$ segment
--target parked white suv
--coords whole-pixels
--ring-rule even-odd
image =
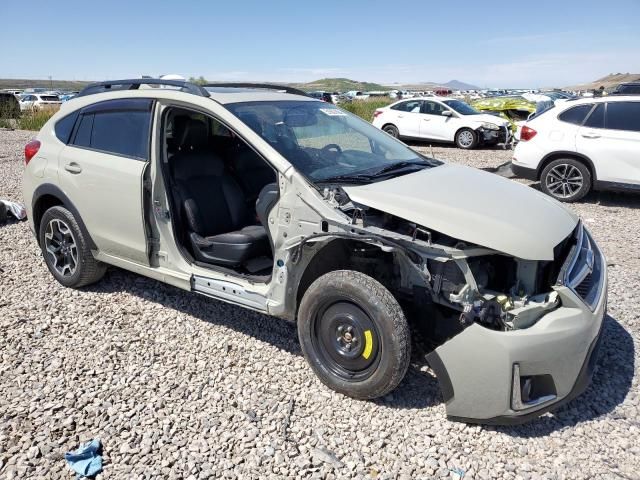
[[[52,276],[64,286],[77,288],[99,280],[111,264],[199,294],[296,322],[303,353],[322,382],[337,391],[363,400],[384,395],[399,385],[409,365],[411,349],[410,321],[427,335],[434,349],[426,357],[438,377],[449,417],[478,422],[522,422],[574,398],[588,386],[602,327],[607,295],[606,262],[592,237],[576,216],[559,203],[523,185],[483,171],[426,158],[357,117],[287,86],[213,85],[202,87],[182,81],[145,79],[107,82],[90,86],[63,106],[25,148],[23,191],[30,224]]]
[[[591,190],[612,190],[640,191],[640,96],[609,96],[567,101],[529,120],[521,127],[520,140],[514,152],[511,168],[516,175],[533,180],[539,180],[543,191],[560,201],[571,202],[581,199]]]
[[[25,94],[20,100],[20,109],[23,111],[36,111],[45,108],[54,108],[61,104],[62,102],[58,96],[53,94]]]
[[[396,138],[419,139],[427,139],[445,142],[454,142],[459,148],[472,149],[479,145],[493,145],[499,143],[508,143],[510,139],[509,122],[499,117],[479,112],[461,100],[450,98],[421,97],[408,100],[402,100],[385,107],[375,110],[372,124]]]

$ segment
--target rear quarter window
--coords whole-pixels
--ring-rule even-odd
[[[69,142],[71,135],[74,126],[78,116],[78,111],[68,115],[57,121],[54,127],[56,137],[62,142],[66,144]]]
[[[591,110],[594,104],[586,104],[575,106],[570,108],[558,115],[558,119],[564,122],[577,125],[581,125],[584,121],[587,115]]]

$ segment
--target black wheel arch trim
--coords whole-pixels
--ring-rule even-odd
[[[597,175],[595,167],[592,161],[586,156],[580,153],[573,151],[567,151],[562,150],[558,151],[551,152],[544,156],[540,162],[537,171],[538,178],[540,178],[542,172],[549,162],[556,159],[565,158],[572,158],[580,161],[584,161],[589,169],[592,177],[592,184],[595,185],[597,181]]]
[[[73,203],[59,187],[53,184],[46,183],[38,186],[34,192],[32,203],[32,212],[34,211],[40,199],[46,195],[52,196],[58,199],[66,209],[67,209],[72,213],[82,232],[83,236],[87,242],[90,249],[94,251],[98,249],[86,227],[77,209]],[[34,227],[36,230],[36,239],[39,245],[39,226],[34,220]]]

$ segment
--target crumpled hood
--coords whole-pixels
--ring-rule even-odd
[[[472,168],[451,164],[443,165],[372,184],[359,186],[343,186],[344,190],[353,201],[396,216],[463,241],[469,242],[527,260],[553,260],[553,248],[569,235],[578,223],[578,217],[555,200],[529,187],[493,174]]]

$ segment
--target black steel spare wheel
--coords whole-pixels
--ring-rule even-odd
[[[298,316],[298,329],[301,345],[306,358],[317,375],[327,386],[341,393],[357,398],[369,399],[384,395],[395,388],[402,379],[407,370],[410,354],[410,336],[406,319],[397,301],[385,287],[372,278],[360,272],[341,270],[325,274],[312,283],[302,299]]]
[[[379,341],[375,326],[365,311],[352,302],[334,298],[335,301],[326,308],[318,312],[314,319],[314,333],[312,341],[326,366],[336,375],[347,380],[356,380],[360,378],[366,378],[375,367],[378,359]]]

